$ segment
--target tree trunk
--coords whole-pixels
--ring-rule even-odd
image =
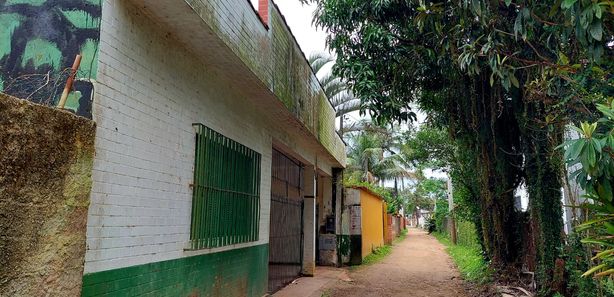
[[[560,246],[562,242],[563,221],[562,217],[561,166],[563,166],[562,156],[555,149],[555,144],[562,143],[562,128],[558,127],[551,128],[541,127],[539,123],[534,123],[532,119],[545,118],[541,103],[526,103],[526,111],[527,117],[525,125],[525,137],[524,148],[526,159],[526,181],[529,194],[530,218],[533,228],[532,238],[537,260],[537,281],[541,296],[551,296],[557,289],[555,285],[561,281],[553,279]]]

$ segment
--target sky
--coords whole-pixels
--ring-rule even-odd
[[[316,30],[316,28],[311,25],[314,11],[315,9],[315,5],[302,5],[299,0],[275,0],[275,2],[284,16],[288,25],[296,38],[296,39],[307,58],[313,53],[323,52],[327,51],[325,44],[326,34],[321,30]],[[258,2],[260,0],[250,0],[252,4],[257,8]]]
[[[327,51],[325,43],[326,35],[321,29],[319,30],[312,26],[312,22],[315,5],[302,5],[299,0],[277,0],[275,2],[284,16],[288,25],[296,38],[301,48],[307,57],[314,53]]]

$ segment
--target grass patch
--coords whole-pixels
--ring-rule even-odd
[[[407,229],[403,230],[402,230],[399,236],[393,240],[393,244],[396,244],[402,241],[407,237],[408,231]]]
[[[365,257],[362,261],[362,265],[352,266],[351,265],[350,269],[354,269],[370,265],[376,263],[380,261],[390,254],[394,245],[399,243],[407,237],[408,231],[403,229],[399,236],[393,240],[393,245],[389,245],[385,245],[376,249],[370,254]]]
[[[439,233],[432,233],[440,242],[446,246],[446,250],[456,264],[462,276],[465,280],[480,284],[486,283],[490,281],[492,272],[488,266],[482,255],[482,251],[479,247],[474,245],[470,246],[458,245],[453,245],[450,240],[446,235]]]
[[[362,262],[361,266],[365,266],[370,265],[376,263],[380,261],[392,252],[392,246],[388,245],[383,246],[376,249],[370,254],[365,257]]]

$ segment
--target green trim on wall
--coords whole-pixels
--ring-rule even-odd
[[[147,294],[149,296],[262,296],[267,292],[268,278],[268,244],[203,255],[194,256],[99,272],[84,275],[82,296],[101,296],[107,294],[107,296],[138,296]]]

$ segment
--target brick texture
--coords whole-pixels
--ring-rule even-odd
[[[237,85],[242,82],[228,79],[218,72],[219,66],[210,61],[203,61],[187,47],[165,31],[159,23],[128,2],[107,0],[103,4],[99,58],[94,110],[94,118],[97,123],[96,152],[94,163],[91,203],[88,216],[85,272],[90,273],[264,244],[268,241],[272,145],[282,145],[303,161],[315,164],[317,148],[302,145],[302,138],[287,132],[292,123],[272,121],[270,115],[262,112],[254,104],[261,99],[248,92],[255,89],[257,85]],[[188,246],[190,226],[194,156],[194,131],[191,123],[201,123],[262,154],[259,241],[194,252],[183,251]],[[317,166],[325,172],[330,172],[332,164],[320,159]],[[228,5],[226,1],[211,1],[206,5]],[[251,9],[244,0],[241,4]]]

